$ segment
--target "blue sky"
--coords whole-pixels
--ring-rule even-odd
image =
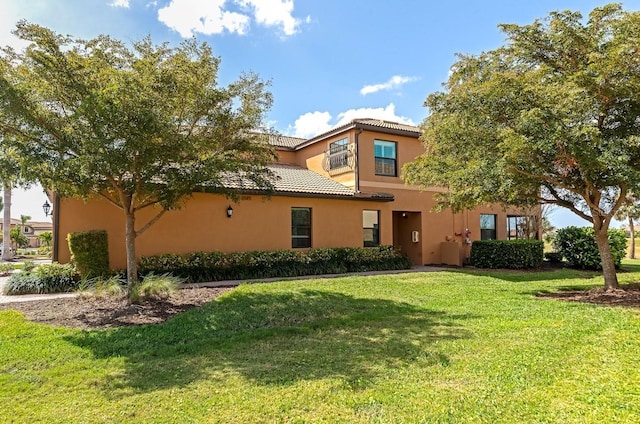
[[[21,45],[10,33],[17,20],[24,19],[50,28],[58,32],[88,39],[104,33],[126,42],[150,35],[155,43],[166,42],[175,45],[189,36],[208,43],[222,60],[219,78],[220,84],[227,84],[246,71],[257,72],[264,80],[270,80],[274,103],[268,117],[272,126],[284,134],[310,137],[346,121],[360,117],[373,117],[418,125],[427,115],[423,103],[427,95],[441,88],[457,53],[475,54],[501,46],[505,36],[496,28],[499,23],[528,24],[554,10],[577,10],[585,14],[607,2],[582,0],[490,1],[455,0],[443,1],[417,0],[384,1],[378,0],[31,0],[2,0],[0,7],[0,45]],[[27,214],[37,219],[44,219],[41,208],[45,198],[39,188],[15,193],[13,215]],[[555,211],[551,218],[557,226],[588,224],[568,212]],[[622,2],[627,10],[640,9],[640,0]]]

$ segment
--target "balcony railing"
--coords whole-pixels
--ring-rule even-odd
[[[322,166],[325,171],[332,175],[335,174],[347,172],[354,169],[355,163],[355,144],[351,143],[350,144],[338,145],[334,145],[329,149],[325,151]]]

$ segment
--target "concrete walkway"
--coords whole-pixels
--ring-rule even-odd
[[[220,287],[234,287],[242,284],[263,283],[292,280],[301,280],[321,278],[337,278],[341,277],[359,275],[363,276],[376,275],[399,274],[417,272],[432,272],[449,270],[449,268],[430,266],[416,266],[411,269],[404,270],[374,271],[339,274],[309,275],[308,276],[288,277],[241,280],[230,280],[211,282],[184,284],[181,288]],[[4,285],[9,277],[0,277],[0,304],[4,303],[23,302],[73,297],[77,297],[77,293],[57,293],[51,294],[17,295],[7,296],[3,294]]]

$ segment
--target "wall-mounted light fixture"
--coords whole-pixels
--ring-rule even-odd
[[[229,218],[231,218],[233,214],[233,209],[230,204],[226,210],[227,216]]]
[[[45,214],[45,216],[49,216],[50,214],[51,206],[47,200],[45,200],[45,202],[42,206],[43,210]]]

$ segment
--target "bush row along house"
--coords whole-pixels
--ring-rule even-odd
[[[269,167],[275,176],[275,190],[270,197],[236,187],[240,194],[238,202],[230,202],[224,195],[196,191],[181,209],[167,212],[164,216],[137,239],[137,255],[144,256],[165,253],[181,253],[218,250],[222,252],[390,245],[397,247],[416,265],[429,264],[461,265],[469,253],[469,242],[479,239],[529,238],[535,231],[531,225],[540,213],[489,205],[455,214],[448,210],[434,212],[434,194],[443,190],[435,186],[425,189],[405,185],[400,176],[402,166],[424,152],[419,127],[372,119],[357,119],[310,139],[281,136],[270,139],[279,159]],[[98,197],[86,201],[70,198],[60,198],[54,206],[54,259],[65,263],[71,259],[65,236],[72,232],[99,229],[108,231],[110,261],[112,268],[126,268],[124,227],[121,210]],[[142,210],[137,222],[146,222],[156,212]]]

